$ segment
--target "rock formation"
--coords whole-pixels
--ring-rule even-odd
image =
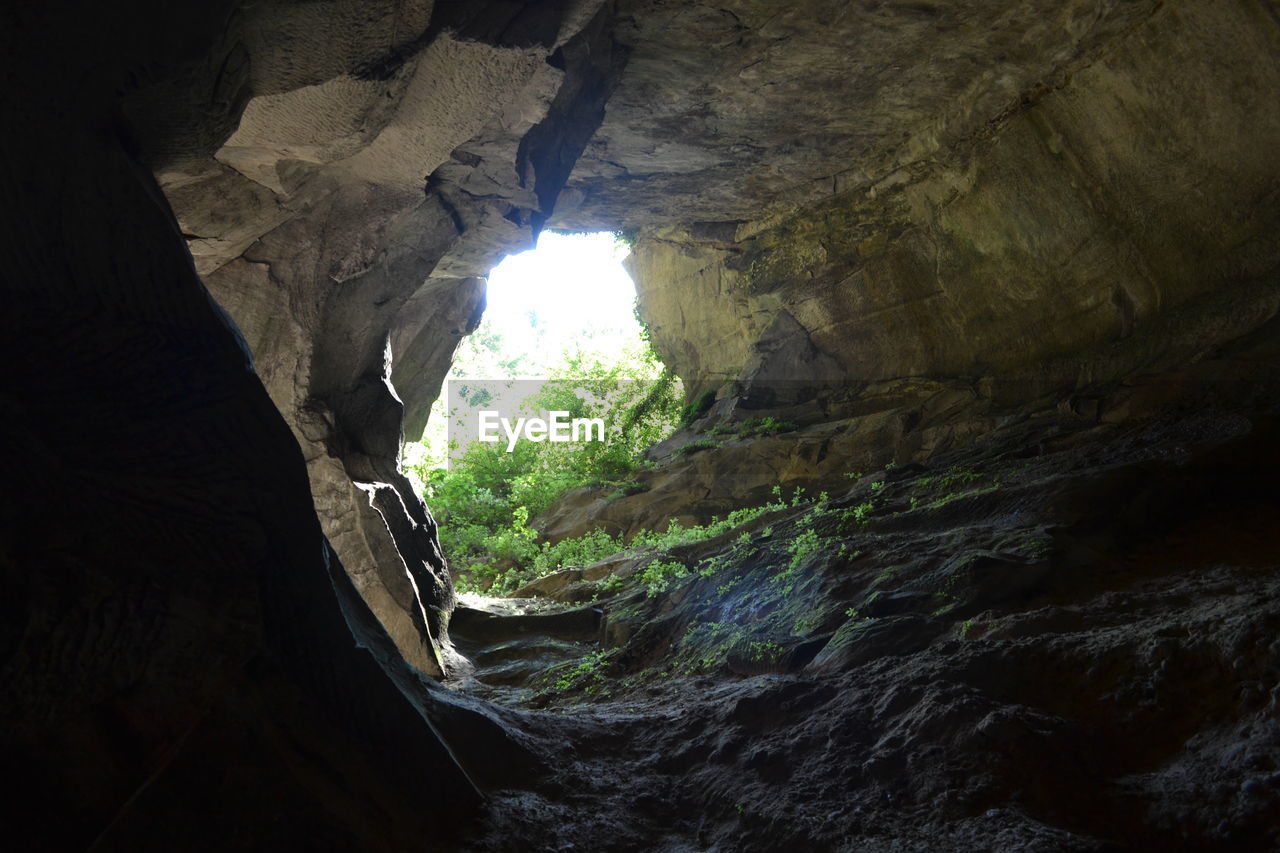
[[[1275,492],[1276,313],[1280,310],[1280,7],[1269,0],[888,3],[622,0],[212,3],[189,9],[131,0],[111,7],[78,2],[5,10],[3,183],[5,483],[0,563],[5,579],[3,756],[22,783],[4,808],[10,836],[29,849],[315,848],[332,849],[910,849],[939,840],[952,849],[1266,849],[1278,840],[1277,703]],[[456,601],[431,514],[396,466],[402,437],[420,434],[457,342],[480,320],[486,271],[546,227],[630,232],[642,313],[659,351],[706,413],[654,451],[648,491],[609,503],[590,491],[569,496],[543,523],[554,536],[599,525],[627,533],[675,515],[694,521],[766,499],[775,486],[825,491],[860,523],[778,582],[776,535],[797,538],[816,520],[796,506],[746,532],[756,552],[715,541],[679,557],[732,568],[655,597],[633,592],[544,621],[554,655],[597,640],[622,688],[618,702],[572,716],[530,714],[454,690],[516,627],[470,611],[455,626],[475,664],[455,655],[448,625]],[[599,596],[602,577],[636,571],[625,560],[566,578],[556,597]],[[765,436],[733,433],[746,417],[787,420],[796,428]],[[941,478],[964,475],[1002,484],[934,493]],[[719,426],[718,448],[676,456],[674,450]]]

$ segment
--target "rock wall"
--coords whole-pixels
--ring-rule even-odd
[[[327,543],[313,507],[303,453],[257,375],[241,335],[198,278],[180,228],[119,113],[119,95],[154,69],[199,65],[228,21],[228,8],[202,7],[207,19],[177,6],[138,4],[66,4],[6,12],[2,60],[7,85],[0,94],[6,119],[25,129],[0,139],[0,253],[6,310],[0,314],[4,448],[0,522],[0,576],[4,585],[0,755],[14,782],[1,808],[8,845],[30,850],[291,848],[404,850],[429,837],[447,840],[457,819],[474,812],[494,780],[488,748],[503,755],[504,775],[529,773],[535,764],[485,716],[447,697],[404,662]]]
[[[1280,253],[1272,237],[1280,223],[1276,166],[1255,156],[1280,134],[1280,64],[1256,60],[1277,55],[1280,33],[1253,3],[1216,5],[1170,4],[1118,35],[1060,79],[1040,86],[964,144],[914,152],[850,189],[773,219],[669,226],[644,233],[632,262],[646,316],[663,355],[689,383],[691,396],[729,381],[873,382],[906,377],[1027,378],[1031,394],[1175,365],[1213,339],[1246,332],[1272,311],[1271,296],[1241,291],[1239,286],[1274,279]],[[1165,339],[1162,352],[1143,351],[1139,362],[1112,359],[1105,345],[1127,338],[1156,316],[1196,302],[1199,315],[1213,302],[1235,316],[1238,326],[1213,328],[1197,340]],[[1075,375],[1042,367],[1064,356],[1073,360]],[[968,115],[980,104],[962,103]]]
[[[426,674],[442,676],[448,652],[446,625],[454,594],[430,514],[397,468],[401,439],[420,435],[458,341],[476,327],[483,307],[485,273],[507,252],[529,248],[580,150],[597,124],[621,58],[606,27],[612,7],[590,0],[531,15],[503,5],[474,10],[463,4],[276,4],[246,9],[222,52],[241,59],[235,131],[211,147],[205,138],[149,146],[150,156],[209,290],[240,324],[265,384],[305,451],[317,509],[327,538],[409,662]],[[142,126],[169,103],[146,88],[133,96],[130,107]]]
[[[1280,172],[1271,158],[1258,157],[1280,137],[1280,30],[1273,5],[1245,3],[1094,4],[1042,10],[1038,25],[1019,24],[1022,43],[1013,48],[1000,33],[1012,10],[861,6],[832,22],[811,8],[768,15],[752,6],[739,16],[704,15],[679,35],[640,28],[632,58],[598,135],[573,174],[567,194],[577,205],[558,215],[584,228],[595,216],[623,218],[639,230],[630,266],[656,350],[683,377],[689,402],[714,392],[720,401],[694,426],[650,453],[664,473],[645,477],[649,490],[618,502],[598,491],[571,495],[539,523],[553,539],[602,526],[616,533],[702,519],[767,499],[774,485],[815,491],[841,488],[848,469],[867,470],[895,461],[919,461],[964,444],[1020,409],[1080,405],[1124,381],[1201,359],[1259,327],[1280,310]],[[803,428],[753,441],[735,440],[732,429],[748,417],[791,421]],[[797,68],[827,68],[849,74],[838,101],[813,80],[803,89]],[[676,144],[665,131],[678,120],[699,158],[647,156]],[[883,59],[870,65],[863,52],[833,59],[833,27]],[[718,427],[720,448],[683,458],[672,457],[705,430]],[[789,171],[788,190],[753,204],[750,195]],[[809,117],[810,126],[833,130],[797,137],[785,117]],[[676,86],[666,70],[679,60],[697,84]],[[635,147],[637,134],[662,135],[667,147]],[[838,137],[844,121],[866,129]],[[660,207],[647,194],[672,192]]]
[[[1276,170],[1257,154],[1279,130],[1277,66],[1275,18],[1256,2],[1209,7],[1149,2],[911,5],[837,3],[681,5],[590,2],[549,7],[426,5],[269,4],[234,13],[204,65],[139,88],[126,104],[207,285],[243,328],[262,377],[305,451],[324,532],[409,661],[426,674],[444,673],[452,590],[430,516],[395,466],[401,437],[419,434],[458,340],[475,326],[483,309],[483,277],[504,253],[528,246],[541,226],[638,231],[632,268],[658,351],[684,379],[691,399],[718,390],[717,419],[767,415],[830,428],[797,444],[779,441],[682,466],[680,493],[659,490],[608,511],[648,525],[652,511],[695,519],[757,498],[774,483],[822,487],[841,456],[868,463],[931,454],[986,428],[992,403],[1008,406],[1178,364],[1263,322],[1276,308],[1267,282],[1276,266]],[[1188,322],[1116,348],[1155,320],[1182,310]],[[966,402],[977,409],[963,425],[935,423]],[[683,492],[710,498],[691,515]]]

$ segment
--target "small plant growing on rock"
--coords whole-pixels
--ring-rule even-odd
[[[809,555],[818,549],[820,545],[820,537],[814,529],[806,529],[793,539],[788,546],[791,557],[789,569],[797,569]]]
[[[715,390],[708,390],[682,408],[680,416],[680,427],[687,427],[702,416],[711,408],[715,401]]]
[[[749,655],[750,659],[757,662],[761,662],[777,658],[783,651],[783,647],[776,642],[769,640],[764,641],[752,641],[749,646]]]
[[[1022,545],[1022,550],[1030,556],[1040,559],[1047,557],[1053,552],[1052,544],[1048,539],[1032,538],[1028,538]]]
[[[622,587],[624,583],[623,577],[619,574],[613,574],[601,581],[597,587],[597,591],[603,593],[613,592]]]
[[[673,458],[677,458],[703,450],[712,449],[717,449],[721,446],[719,442],[709,439],[704,438],[692,441],[676,449],[673,453]]]
[[[637,494],[647,491],[649,487],[647,484],[637,480],[632,480],[618,484],[616,488],[606,499],[611,501]]]
[[[666,591],[670,586],[672,581],[690,575],[689,569],[681,563],[674,561],[659,561],[655,560],[643,568],[638,575],[639,579],[645,584],[647,595],[652,597]]]
[[[872,501],[867,501],[854,507],[842,511],[840,518],[843,522],[851,519],[859,523],[865,523],[871,513],[874,509],[874,505]]]
[[[716,590],[717,594],[722,597],[727,595],[743,578],[739,575],[718,586]]]
[[[567,668],[557,678],[553,685],[556,690],[562,691],[580,689],[589,695],[595,693],[604,686],[604,677],[603,670],[606,665],[607,651],[600,650],[588,654],[577,663]]]
[[[721,553],[712,557],[701,560],[698,566],[698,574],[702,577],[710,577],[716,574],[730,565],[730,554]]]
[[[821,622],[821,615],[816,613],[810,613],[797,618],[793,624],[791,630],[791,634],[799,636],[804,636],[816,628]]]
[[[798,429],[798,425],[790,421],[781,421],[771,417],[744,420],[738,427],[737,435],[744,438],[754,435],[772,435],[785,432],[790,432]]]
[[[943,497],[930,504],[930,509],[938,509],[963,498],[976,497],[992,493],[998,490],[1001,484],[997,481],[988,486],[972,489],[960,492],[949,492]]]

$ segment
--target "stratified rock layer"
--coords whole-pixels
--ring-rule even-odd
[[[615,177],[618,188],[593,207],[599,182],[592,175],[594,151],[638,172],[647,161],[618,142],[639,131],[641,110],[680,110],[688,119],[705,96],[709,120],[736,116],[739,100],[665,86],[656,69],[679,48],[642,28],[618,98],[569,186],[584,196],[567,220],[581,225],[625,202],[643,227],[629,262],[656,349],[684,380],[690,401],[712,392],[721,399],[699,427],[729,429],[749,418],[771,417],[806,427],[796,434],[692,456],[677,462],[648,492],[616,503],[562,505],[542,525],[554,537],[586,530],[596,512],[614,532],[649,528],[672,516],[704,519],[761,498],[771,486],[833,488],[839,467],[921,459],[965,443],[1020,406],[1098,392],[1120,381],[1194,361],[1262,325],[1280,310],[1280,177],[1274,163],[1255,155],[1280,139],[1280,29],[1252,3],[1232,4],[1103,4],[1085,27],[1068,6],[1021,33],[1063,61],[1052,73],[1034,62],[992,82],[1004,56],[982,71],[956,58],[997,37],[999,14],[979,29],[963,9],[936,10],[928,28],[936,42],[894,73],[905,81],[947,67],[951,88],[925,87],[893,100],[867,69],[842,83],[837,103],[819,86],[789,101],[798,116],[821,105],[837,117],[864,106],[863,175],[830,174],[820,199],[797,190],[751,212],[720,179],[732,158],[720,148],[715,168],[674,159],[671,174]],[[755,138],[781,162],[814,169],[831,138],[797,136],[765,104],[751,128],[724,118],[724,139]],[[779,58],[750,65],[750,76],[785,87],[794,68],[781,60],[796,38],[820,43],[830,35],[819,16],[773,49]],[[712,63],[695,66],[708,92],[735,91],[723,48]],[[695,206],[683,212],[679,187],[704,180],[724,215]],[[643,216],[639,194],[661,185],[671,189],[664,216]],[[844,20],[898,14],[916,20],[921,10],[849,8]],[[697,436],[684,432],[651,454],[661,460]],[[916,22],[894,31],[903,44],[921,36]],[[977,75],[971,87],[956,89],[965,68]],[[734,21],[743,43],[760,36]],[[967,426],[955,423],[958,408],[971,411]],[[895,117],[902,136],[886,132]]]

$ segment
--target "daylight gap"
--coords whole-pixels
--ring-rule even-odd
[[[621,264],[631,248],[620,233],[542,233],[535,249],[505,258],[489,275],[486,310],[479,328],[461,342],[421,442],[406,443],[402,464],[429,504],[440,525],[440,537],[460,591],[502,596],[570,561],[580,565],[598,552],[611,553],[622,546],[603,531],[557,529],[557,501],[575,489],[595,489],[608,500],[645,491],[649,448],[674,432],[680,421],[683,391],[679,381],[659,360],[637,315],[635,286]]]

